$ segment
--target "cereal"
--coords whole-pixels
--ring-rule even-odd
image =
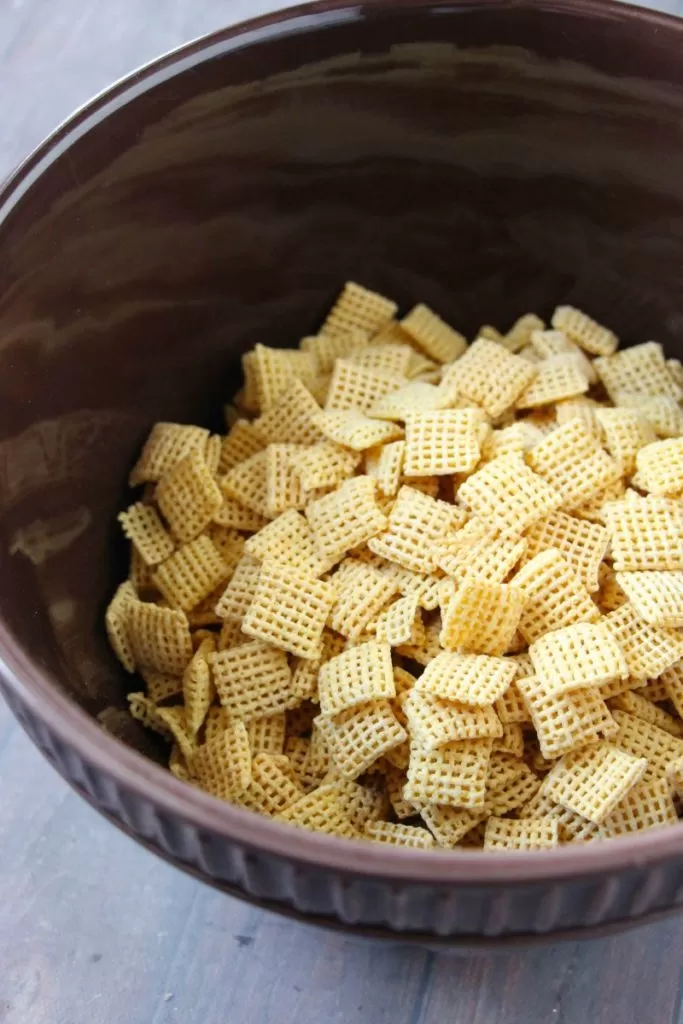
[[[672,501],[665,498],[653,497],[632,502],[621,501],[608,503],[604,520],[610,537],[613,566],[616,571],[683,570],[683,511]]]
[[[473,409],[451,410],[447,409],[427,412],[417,412],[409,414],[406,419],[405,460],[404,472],[408,476],[425,476],[451,474],[471,471],[478,464],[480,451],[478,436],[479,417]]]
[[[595,368],[604,386],[613,402],[618,405],[619,392],[625,392],[650,396],[666,396],[680,399],[683,395],[683,391],[672,378],[666,365],[661,346],[655,342],[647,342],[595,360]]]
[[[564,755],[543,782],[543,791],[556,802],[600,825],[607,816],[643,776],[648,766],[647,759],[635,757],[605,741],[596,745]]]
[[[375,842],[387,843],[392,845],[412,848],[427,849],[434,846],[434,839],[430,832],[423,828],[398,823],[398,824],[383,821],[368,823],[364,829],[364,833],[367,838]]]
[[[555,430],[528,453],[528,460],[531,468],[552,486],[562,496],[562,508],[567,511],[577,508],[620,478],[617,465],[605,452],[580,420],[573,419]]]
[[[523,567],[545,550],[552,548],[560,552],[575,571],[588,591],[592,593],[599,589],[599,571],[609,545],[609,533],[602,525],[578,519],[560,511],[556,511],[547,517],[531,526],[526,534],[526,546],[521,558]]]
[[[451,742],[430,752],[411,743],[410,757],[404,794],[407,800],[432,804],[443,804],[454,807],[472,809],[485,806],[486,784],[493,741],[489,738]]]
[[[364,772],[382,756],[405,741],[407,734],[396,718],[388,701],[380,700],[354,706],[333,717],[318,717],[316,721],[328,745],[332,759],[342,776],[348,779],[355,779]]]
[[[628,675],[637,680],[655,679],[678,662],[683,656],[683,636],[674,629],[651,625],[643,621],[630,603],[626,603],[607,615],[604,621],[620,646],[626,661]]]
[[[458,500],[477,515],[488,520],[504,533],[518,537],[533,524],[546,517],[561,505],[563,499],[559,492],[514,455],[505,455],[497,458],[476,471],[463,482],[458,491]]]
[[[466,579],[447,604],[443,612],[443,625],[440,637],[441,645],[448,650],[500,656],[507,651],[517,629],[524,606],[524,595],[520,589],[504,584],[489,583]]]
[[[552,326],[563,333],[587,352],[592,355],[601,356],[608,356],[617,349],[618,339],[614,334],[581,311],[568,305],[556,307],[552,317]]]
[[[387,643],[370,641],[345,651],[323,664],[319,671],[319,694],[321,713],[326,716],[333,716],[344,710],[366,703],[394,697],[395,689],[390,648]]]
[[[252,602],[243,620],[242,629],[246,634],[302,658],[315,660],[321,655],[323,630],[335,598],[335,590],[331,585],[290,567],[266,561],[262,567]]]
[[[518,409],[529,409],[546,405],[585,393],[589,387],[589,381],[572,355],[555,355],[542,361],[538,366],[537,375],[518,397],[515,404]]]
[[[655,441],[639,449],[636,455],[638,486],[652,494],[660,496],[683,497],[683,438],[670,438],[665,440]]]
[[[411,487],[403,485],[400,490],[388,521],[387,528],[368,540],[368,548],[377,555],[414,572],[427,574],[433,572],[437,565],[438,545],[444,535],[452,526],[459,511],[447,503],[423,494]]]
[[[259,640],[248,642],[238,647],[208,655],[212,677],[222,705],[230,715],[245,721],[276,713],[298,705],[301,701],[292,691],[292,675],[285,652]]]
[[[483,847],[487,850],[531,850],[552,849],[559,844],[558,822],[547,818],[527,818],[516,820],[492,816],[487,821]]]
[[[556,548],[548,548],[537,555],[515,574],[511,585],[521,588],[526,598],[518,627],[526,642],[531,644],[545,634],[581,622],[593,622],[599,618],[600,612],[581,580],[568,560]]]
[[[530,645],[529,651],[539,682],[546,687],[549,693],[561,693],[600,685],[616,678],[626,678],[629,673],[626,659],[612,631],[605,622],[586,623],[582,622],[548,632]]]
[[[333,337],[344,336],[353,331],[362,331],[367,336],[374,333],[391,321],[397,312],[397,305],[388,299],[355,283],[350,281],[346,285],[323,325],[321,333]]]
[[[640,571],[636,572],[616,572],[616,581],[643,621],[655,626],[670,627],[683,627],[683,571]]]
[[[142,483],[157,481],[179,461],[188,456],[203,454],[210,433],[203,428],[172,423],[156,423],[153,428],[144,446],[141,454],[130,475],[130,486],[136,486]]]
[[[653,341],[617,353],[614,334],[572,306],[557,307],[550,330],[533,312],[520,317],[505,335],[485,325],[471,345],[425,305],[417,305],[400,321],[394,302],[349,281],[318,333],[287,349],[260,344],[242,357],[244,385],[223,411],[225,437],[193,425],[160,422],[152,428],[129,479],[144,488],[118,517],[130,547],[130,576],[117,590],[104,616],[109,642],[124,668],[143,677],[129,696],[130,714],[167,744],[168,767],[178,780],[277,821],[339,837],[417,849],[534,850],[622,835],[676,822],[683,793],[683,373]]]
[[[370,476],[358,476],[345,481],[336,491],[312,502],[305,512],[314,534],[317,550],[322,560],[333,564],[341,559],[350,551],[386,529],[388,522],[376,503],[376,483]]]
[[[187,612],[196,607],[202,600],[210,595],[226,579],[229,570],[220,553],[208,536],[202,535],[187,543],[182,545],[167,559],[158,566],[152,576],[153,582],[172,607],[179,608]]]
[[[417,681],[416,686],[418,690],[444,699],[469,705],[491,705],[505,694],[515,675],[516,669],[515,663],[508,659],[480,654],[465,654],[442,652],[430,662]]]
[[[452,382],[457,387],[458,393],[481,406],[492,417],[497,417],[513,406],[518,398],[536,376],[538,370],[522,358],[511,353],[502,345],[479,337],[463,355],[446,370],[443,380],[445,384]]]

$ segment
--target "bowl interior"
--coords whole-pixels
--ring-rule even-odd
[[[315,329],[342,283],[350,277],[386,293],[404,306],[423,300],[469,336],[485,321],[505,328],[524,311],[548,314],[560,300],[581,306],[632,342],[655,337],[680,357],[683,346],[679,272],[683,255],[683,70],[676,23],[616,6],[480,2],[475,5],[369,4],[366,9],[325,4],[190,48],[121,85],[81,113],[9,183],[0,212],[0,615],[15,641],[87,710],[142,748],[145,741],[121,711],[130,682],[109,653],[102,626],[103,610],[123,570],[123,550],[114,517],[125,501],[127,472],[150,425],[157,419],[196,421],[219,428],[221,406],[239,386],[239,355],[257,342],[290,346]]]

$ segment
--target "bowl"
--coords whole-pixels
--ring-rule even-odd
[[[290,828],[214,799],[174,778],[125,712],[126,679],[106,647],[102,614],[123,568],[114,515],[124,504],[128,470],[151,423],[160,418],[219,424],[221,406],[239,386],[239,355],[258,341],[289,346],[316,327],[341,284],[350,277],[407,304],[424,300],[468,335],[483,321],[505,326],[527,310],[547,314],[558,301],[579,305],[632,342],[657,337],[674,357],[683,355],[683,62],[683,23],[643,10],[597,0],[477,1],[329,0],[222,31],[164,57],[116,85],[75,114],[26,161],[0,193],[0,649],[2,688],[20,723],[58,771],[101,813],[155,853],[220,889],[282,913],[364,935],[464,948],[588,934],[639,923],[674,910],[683,902],[683,826],[555,851],[512,854],[422,851],[351,842]]]

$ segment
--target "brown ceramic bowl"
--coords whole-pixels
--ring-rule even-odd
[[[411,851],[304,833],[214,800],[170,776],[124,712],[127,680],[108,651],[102,628],[103,609],[123,569],[114,516],[124,500],[127,471],[151,423],[159,418],[210,422],[238,386],[238,356],[256,342],[290,345],[316,326],[342,283],[350,276],[407,304],[425,300],[466,333],[485,320],[504,326],[524,311],[548,312],[559,300],[579,304],[631,341],[658,337],[673,355],[683,355],[683,23],[616,3],[380,0],[361,4],[331,0],[233,28],[180,50],[125,80],[81,110],[29,159],[0,193],[0,651],[4,693],[23,726],[60,773],[103,814],[153,851],[219,888],[275,910],[367,934],[462,946],[604,930],[660,916],[683,902],[683,827],[557,851],[508,855]]]

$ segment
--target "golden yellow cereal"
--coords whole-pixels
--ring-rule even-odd
[[[592,362],[578,345],[567,337],[562,331],[554,330],[534,330],[531,334],[531,346],[538,356],[543,360],[560,355],[565,356],[569,355],[573,356],[576,364],[581,370],[591,384],[597,382],[598,378]]]
[[[322,439],[321,433],[315,422],[315,417],[320,411],[320,407],[310,392],[301,380],[294,379],[268,411],[253,422],[253,429],[256,434],[266,445],[273,442],[305,445],[314,444]]]
[[[361,346],[367,344],[368,332],[360,329],[352,329],[347,332],[341,333],[335,335],[324,333],[303,338],[300,343],[300,348],[313,356],[316,368],[319,374],[328,373],[332,368],[337,358],[344,358]]]
[[[634,785],[642,779],[649,764],[644,757],[638,758],[606,741],[565,755],[550,772],[543,784],[543,791],[556,802],[600,825]]]
[[[136,589],[130,581],[126,581],[119,586],[107,609],[105,616],[105,622],[108,639],[112,649],[124,668],[131,673],[136,670],[136,657],[130,629],[128,612],[131,606],[138,603]]]
[[[291,508],[279,516],[245,542],[244,547],[246,554],[264,561],[266,560],[289,566],[312,577],[319,576],[328,567],[318,556],[312,531],[304,516]]]
[[[218,468],[218,474],[222,476],[235,466],[263,449],[265,445],[253,423],[243,419],[238,419],[222,442]]]
[[[283,755],[287,724],[286,717],[284,711],[251,719],[246,725],[250,748],[254,757],[258,754]]]
[[[147,695],[154,704],[160,704],[183,693],[183,681],[182,677],[147,669],[140,671],[146,686]]]
[[[447,408],[453,404],[451,396],[441,387],[428,382],[413,380],[382,396],[373,403],[369,411],[369,415],[376,418],[386,420],[404,420],[409,416],[416,413],[442,410]]]
[[[655,432],[647,419],[634,410],[618,408],[600,408],[595,411],[596,418],[601,427],[605,446],[617,465],[621,476],[630,476],[635,472],[637,451],[655,440]]]
[[[208,655],[213,678],[221,703],[230,715],[245,721],[280,712],[297,706],[301,699],[293,693],[292,676],[286,653],[266,643],[257,640],[246,643],[234,648]]]
[[[573,419],[556,429],[528,453],[528,461],[532,469],[549,483],[562,495],[562,508],[570,512],[619,479],[618,466],[606,453],[580,420]]]
[[[683,636],[676,629],[654,626],[644,622],[630,603],[626,603],[604,617],[604,621],[621,647],[626,661],[628,675],[637,680],[655,679],[678,662],[683,656]]]
[[[238,563],[229,582],[218,601],[215,608],[217,615],[222,619],[240,624],[253,599],[261,572],[261,561],[245,553]]]
[[[536,376],[538,370],[525,360],[513,354],[500,344],[479,337],[462,356],[446,369],[443,379],[444,384],[453,383],[457,388],[458,393],[481,406],[492,417],[497,417],[513,406],[518,398]]]
[[[429,663],[415,684],[418,690],[447,700],[469,705],[491,705],[506,693],[516,673],[516,664],[509,659],[478,654],[463,654],[448,652],[441,652]]]
[[[328,583],[318,580],[299,570],[267,560],[262,566],[254,596],[242,624],[243,632],[256,639],[264,641],[301,658],[315,660],[322,652],[322,633],[335,597],[335,589]]]
[[[361,366],[349,360],[337,359],[333,370],[326,401],[326,411],[345,411],[350,410],[367,414],[376,401],[385,395],[398,389],[405,382],[405,378],[401,376],[383,374]]]
[[[609,533],[602,525],[575,518],[561,511],[557,511],[530,527],[526,535],[526,549],[521,557],[523,567],[542,552],[550,548],[558,550],[573,568],[589,592],[595,592],[599,587],[599,571],[609,545]]]
[[[127,695],[129,710],[132,717],[149,729],[167,738],[171,735],[170,731],[154,702],[142,692],[132,692]]]
[[[350,551],[386,529],[388,522],[376,503],[376,483],[370,476],[358,476],[345,481],[335,492],[311,502],[305,511],[315,538],[317,550],[324,563],[333,564],[339,561]]]
[[[323,324],[322,333],[333,337],[344,336],[354,331],[364,332],[366,336],[373,334],[385,326],[394,318],[398,307],[394,302],[349,280]]]
[[[289,509],[304,509],[310,496],[303,486],[293,462],[296,455],[307,449],[305,446],[285,444],[270,444],[266,451],[266,502],[269,515],[273,517]]]
[[[144,446],[141,454],[130,475],[130,486],[136,486],[143,483],[157,481],[179,461],[190,455],[203,455],[210,432],[200,427],[161,422],[155,424]]]
[[[154,508],[141,502],[137,502],[129,507],[125,512],[119,514],[118,518],[121,523],[125,536],[132,542],[147,566],[153,566],[170,556],[173,552],[175,545],[165,528],[158,514]]]
[[[403,437],[403,431],[397,424],[371,418],[355,410],[334,411],[321,411],[316,417],[316,423],[325,437],[338,444],[360,452]]]
[[[337,775],[334,778],[330,777],[325,783],[331,782],[334,786],[338,803],[345,815],[351,822],[354,827],[362,831],[366,825],[378,821],[386,816],[388,804],[386,796],[382,791],[369,786],[362,785]]]
[[[597,741],[605,732],[614,733],[614,721],[598,687],[559,693],[555,687],[549,687],[534,676],[517,679],[516,684],[527,707],[537,735],[543,757],[551,759],[589,743]]]
[[[683,755],[683,739],[675,737],[653,724],[626,712],[616,709],[613,716],[618,725],[619,732],[610,740],[614,745],[635,757],[647,760],[647,768],[643,776],[643,781],[666,777],[671,763]]]
[[[424,640],[424,629],[419,607],[419,594],[415,592],[397,600],[375,620],[375,634],[378,641],[385,641],[393,647],[408,644],[418,644]]]
[[[191,541],[205,530],[220,510],[223,500],[221,492],[203,458],[196,453],[177,461],[160,479],[156,489],[156,497],[161,511],[175,536],[182,541]]]
[[[455,741],[430,752],[411,743],[410,757],[404,794],[407,800],[432,804],[440,804],[461,808],[474,809],[485,806],[486,784],[493,740],[483,739]]]
[[[407,734],[396,718],[389,702],[384,699],[351,707],[333,717],[318,716],[316,722],[327,743],[332,760],[343,778],[356,779],[381,757],[407,740]]]
[[[208,658],[216,649],[215,639],[207,639],[202,642],[185,669],[182,682],[182,688],[187,725],[191,735],[196,736],[204,722],[215,695],[215,691],[211,677]]]
[[[636,572],[616,572],[616,581],[642,620],[651,625],[665,627],[683,627],[683,571],[640,571]]]
[[[372,475],[376,478],[379,492],[386,497],[395,496],[398,492],[403,471],[405,455],[405,441],[396,441],[382,446],[377,452],[376,462],[374,462]],[[371,453],[366,454],[366,464],[370,473],[367,456]]]
[[[654,695],[642,694],[653,701],[662,700],[670,700],[673,704],[679,717],[683,719],[683,660],[677,662],[661,674],[658,684],[661,685],[663,693]]]
[[[525,595],[525,602],[519,623],[519,629],[526,642],[531,644],[545,634],[581,622],[594,622],[599,618],[600,612],[577,573],[567,559],[556,548],[548,548],[537,555],[516,573],[512,581],[513,586],[520,587]]]
[[[454,849],[467,833],[477,825],[485,821],[485,813],[444,805],[430,804],[420,809],[421,817],[435,838],[439,848]],[[413,806],[409,804],[411,815],[415,813]]]
[[[253,351],[253,371],[258,407],[262,414],[268,412],[298,379],[305,384],[315,376],[316,366],[313,356],[309,353],[293,349],[277,349],[257,344]]]
[[[440,363],[449,363],[454,361],[467,350],[467,341],[462,335],[450,327],[424,304],[419,304],[413,308],[409,314],[401,320],[401,326],[426,355]]]
[[[604,386],[613,402],[618,405],[619,393],[624,392],[649,396],[668,396],[679,400],[683,395],[683,391],[672,378],[665,361],[661,345],[655,342],[647,342],[623,350],[595,361],[595,368]]]
[[[477,579],[491,583],[501,583],[506,580],[522,556],[526,548],[526,539],[502,535],[499,530],[482,519],[474,517],[461,528],[445,537],[438,560],[438,566],[450,576],[459,581],[469,578]]]
[[[391,649],[386,642],[369,641],[347,650],[326,662],[320,667],[318,684],[321,713],[326,716],[333,716],[344,710],[373,701],[396,696],[391,657]]]
[[[624,391],[618,391],[618,406],[631,410],[635,410],[640,416],[650,423],[656,434],[663,438],[683,436],[683,409],[675,398],[668,396],[647,396]]]
[[[401,377],[405,376],[411,361],[413,350],[409,344],[398,342],[379,342],[374,338],[372,345],[362,345],[350,352],[346,358],[359,366],[387,376],[394,376]]]
[[[334,783],[318,786],[313,792],[301,797],[278,815],[279,820],[301,828],[346,838],[359,838],[358,832],[346,816],[339,802],[337,790]]]
[[[406,419],[405,462],[404,472],[408,476],[427,476],[469,472],[475,467],[479,459],[480,451],[478,436],[479,416],[473,409],[458,410],[445,409],[435,411],[410,413]]]
[[[251,510],[233,498],[226,496],[222,491],[222,501],[221,508],[214,516],[213,521],[215,525],[228,529],[232,529],[248,531],[257,531],[270,521],[265,517]],[[211,528],[206,531],[210,533]]]
[[[606,836],[617,836],[664,825],[676,824],[678,819],[669,784],[665,779],[654,779],[637,783],[602,822],[602,828]]]
[[[573,307],[567,305],[557,307],[554,312],[551,321],[554,328],[561,331],[582,348],[591,355],[602,356],[608,356],[616,350],[618,343],[618,338],[610,331],[581,311]]]
[[[677,719],[637,692],[629,690],[614,697],[610,702],[611,707],[624,711],[653,724],[674,736],[683,736],[683,725]]]
[[[642,680],[635,681],[639,684],[635,687],[634,691],[648,700],[657,703],[664,702],[671,698],[663,679],[669,678],[668,673],[674,671],[677,666],[673,666],[671,670],[667,670],[658,680],[653,680],[641,686]]]
[[[430,693],[414,688],[404,699],[402,705],[407,719],[411,740],[426,750],[433,750],[455,740],[502,737],[503,728],[492,705],[467,705],[445,700]]]
[[[613,633],[606,621],[590,623],[583,622],[564,627],[545,634],[530,645],[529,651],[537,677],[549,693],[562,693],[600,685],[616,678],[626,678],[629,673],[626,659]]]
[[[502,695],[495,702],[496,711],[501,721],[505,725],[519,724],[526,725],[531,723],[531,715],[528,707],[519,689],[515,680],[513,680]],[[529,665],[528,674],[533,673],[533,666]]]
[[[192,772],[203,789],[212,795],[224,800],[233,801],[241,797],[250,785],[251,779],[251,756],[246,729],[243,722],[236,720],[229,723],[224,730],[198,748],[192,762]]]
[[[434,839],[430,832],[421,827],[383,821],[381,822],[372,822],[365,825],[364,832],[365,837],[373,841],[398,846],[421,849],[427,849],[434,846]]]
[[[363,633],[368,625],[398,592],[398,586],[396,580],[369,565],[349,558],[342,566],[343,571],[331,577],[336,590],[336,597],[329,616],[329,625],[331,629],[351,639],[358,639]]]
[[[494,741],[487,781],[486,802],[486,810],[488,814],[499,816],[514,811],[528,803],[540,789],[541,781],[531,768],[521,759],[523,755],[523,744],[521,753],[513,752],[504,752],[499,749],[501,738]],[[521,734],[520,726],[510,726],[509,729],[515,729]]]
[[[670,438],[664,440],[656,441],[639,449],[636,455],[637,477],[639,487],[655,496],[683,497],[683,438]],[[634,487],[637,482],[634,477]]]
[[[224,476],[220,478],[220,487],[225,498],[234,500],[254,513],[266,519],[272,518],[268,506],[267,481],[267,454],[264,450],[258,452],[234,467]],[[227,525],[237,526],[237,523],[227,521],[226,517],[215,515],[215,521]]]
[[[384,531],[368,539],[368,546],[371,551],[390,562],[394,562],[415,573],[431,573],[436,569],[440,543],[443,537],[462,516],[462,511],[447,503],[423,494],[409,486],[403,486],[400,490]]]
[[[462,483],[458,491],[458,500],[475,514],[489,521],[504,533],[518,537],[533,524],[546,517],[561,505],[562,497],[555,488],[526,466],[515,454],[497,458],[476,471]]]
[[[605,519],[611,542],[611,553],[615,571],[683,570],[683,513],[678,505],[669,499],[652,497],[634,502],[619,501],[610,503],[606,508]]]
[[[181,676],[192,655],[192,644],[187,617],[183,611],[169,608],[163,608],[153,604],[132,600],[127,608],[128,636],[135,665],[141,669],[149,669]]]
[[[547,818],[527,818],[516,820],[500,817],[491,816],[487,821],[483,847],[487,850],[533,850],[552,849],[559,845],[558,822]]]
[[[585,393],[589,387],[589,381],[573,356],[569,355],[554,355],[539,363],[537,375],[516,400],[517,409],[528,409],[544,406]]]
[[[239,801],[242,806],[269,816],[276,816],[284,811],[303,796],[303,791],[293,780],[287,770],[287,758],[265,752],[259,752],[253,756],[251,767],[251,781],[247,789],[241,793]]]
[[[440,637],[441,646],[448,650],[501,656],[507,651],[516,631],[524,606],[524,595],[520,589],[506,584],[496,584],[467,579],[461,585],[442,611],[443,624]]]
[[[167,559],[157,567],[152,577],[155,585],[172,607],[179,608],[187,612],[196,607],[202,600],[210,595],[227,577],[229,571],[218,550],[207,535],[202,535],[181,546]]]
[[[331,442],[323,441],[301,449],[292,456],[292,464],[305,490],[309,491],[319,488],[334,488],[351,476],[363,457],[359,453]]]

